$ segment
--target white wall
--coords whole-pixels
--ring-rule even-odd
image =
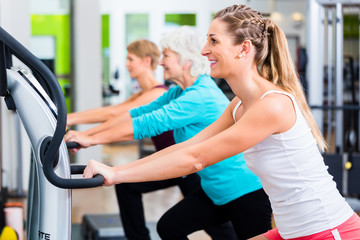
[[[99,4],[98,0],[72,0],[73,8],[73,50],[73,62],[72,66],[73,78],[72,86],[76,94],[72,98],[74,109],[76,111],[81,111],[102,106],[102,82],[101,69],[102,65],[101,60],[101,21],[99,9]],[[101,160],[101,145],[81,150],[76,154],[76,161],[81,164],[85,164],[91,159]],[[82,131],[92,126],[79,126],[78,130]]]
[[[30,2],[30,9],[32,14],[69,14],[70,10],[70,0],[25,0],[29,2]]]
[[[3,167],[3,186],[7,187],[11,190],[17,187],[16,159],[20,157],[23,164],[22,184],[25,190],[27,189],[30,160],[30,144],[26,134],[23,128],[21,128],[21,139],[22,143],[20,146],[16,144],[17,139],[15,134],[16,130],[16,126],[13,112],[8,111],[4,103],[3,99],[2,97],[0,105],[1,111],[0,115],[2,126],[2,130],[1,143],[3,152],[2,152],[1,156]],[[0,26],[8,32],[27,48],[30,44],[30,20],[29,22],[30,11],[29,0],[0,0]],[[13,64],[21,64],[15,62]],[[20,151],[21,156],[18,155]]]

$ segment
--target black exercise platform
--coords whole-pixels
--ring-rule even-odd
[[[83,216],[82,229],[82,235],[84,238],[84,240],[125,240],[127,239],[124,234],[124,230],[120,219],[119,214],[87,214]]]

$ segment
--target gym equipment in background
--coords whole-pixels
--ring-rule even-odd
[[[0,26],[0,96],[3,96],[8,109],[16,111],[30,139],[32,150],[28,199],[27,220],[27,239],[36,240],[71,240],[71,188],[87,188],[101,186],[104,180],[102,176],[98,175],[91,179],[71,178],[72,174],[81,174],[85,167],[77,165],[71,166],[66,145],[63,139],[66,127],[66,106],[62,90],[57,80],[50,70],[37,58],[2,28]],[[19,60],[27,67],[17,67],[13,65],[14,57]]]

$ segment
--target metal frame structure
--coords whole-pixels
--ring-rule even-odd
[[[344,105],[344,22],[344,9],[353,6],[359,9],[360,15],[360,0],[307,0],[307,45],[308,67],[307,76],[309,87],[309,104],[313,109],[314,115],[320,127],[324,126],[323,121],[327,120],[327,140],[330,146],[335,145],[324,156],[325,161],[329,166],[329,171],[332,173],[340,191],[346,196],[360,196],[360,190],[356,187],[360,173],[358,166],[360,161],[360,155],[356,152],[347,152],[348,150],[344,148],[344,140],[347,133],[344,130],[344,111],[357,111],[358,115],[358,119],[360,119],[360,105]],[[324,91],[327,90],[327,105],[324,105]],[[324,77],[327,76],[328,81],[326,90],[324,86]],[[358,129],[357,136],[360,136],[360,123],[358,123]],[[360,142],[357,138],[357,149],[360,150]],[[327,71],[324,72],[325,63],[327,63]],[[359,37],[359,46],[360,44],[360,35]],[[360,88],[356,91],[360,92]],[[332,143],[333,136],[335,138]]]
[[[307,76],[309,84],[309,104],[312,106],[322,106],[324,101],[323,96],[324,89],[323,82],[324,76],[323,67],[326,60],[328,64],[328,71],[327,69],[328,78],[336,77],[333,85],[330,81],[327,87],[328,95],[328,106],[336,108],[343,106],[344,97],[343,92],[343,84],[344,80],[343,75],[344,62],[343,60],[344,50],[343,52],[344,41],[343,28],[344,30],[343,15],[343,6],[356,6],[360,8],[360,0],[307,0],[307,44],[308,66]],[[335,152],[343,152],[343,137],[344,133],[343,128],[343,114],[341,110],[336,112],[334,121],[338,127],[335,128]],[[320,127],[323,125],[324,117],[321,112],[315,110],[314,114]],[[327,118],[329,126],[333,126],[333,120],[329,112]],[[325,36],[327,39],[327,49],[324,49]],[[324,11],[333,7],[336,11]],[[328,127],[328,137],[332,134]],[[327,51],[327,60],[323,57]],[[360,150],[360,141],[358,141],[358,147]],[[358,136],[360,136],[360,130],[358,130]],[[331,72],[334,67],[335,73]],[[327,37],[325,35],[327,31]]]

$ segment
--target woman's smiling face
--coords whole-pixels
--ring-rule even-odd
[[[146,61],[138,56],[134,54],[129,52],[127,55],[126,60],[126,66],[128,70],[129,74],[131,78],[137,78],[141,75],[144,70],[146,66]]]
[[[165,80],[169,80],[173,81],[178,84],[182,84],[181,80],[183,76],[184,72],[183,66],[182,66],[180,62],[179,55],[175,52],[167,48],[162,51],[162,57],[159,63],[160,66],[162,66],[164,71],[163,74]]]
[[[207,57],[210,62],[211,72],[211,76],[215,78],[225,78],[230,73],[234,66],[234,64],[238,62],[239,48],[238,46],[233,44],[233,40],[231,35],[226,31],[226,27],[225,23],[220,20],[214,19],[210,25],[207,36],[207,41],[202,50],[202,55]]]

